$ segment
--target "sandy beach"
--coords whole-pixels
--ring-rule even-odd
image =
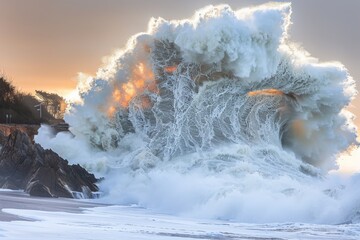
[[[6,209],[17,209],[36,210],[58,212],[77,213],[81,213],[83,210],[83,208],[88,208],[102,206],[106,206],[102,204],[92,203],[84,201],[72,199],[58,198],[48,198],[34,197],[30,196],[22,191],[5,190],[1,189],[0,192],[0,221],[4,221],[25,220],[31,221],[32,219],[27,218],[23,218],[18,216],[6,213],[1,210]]]

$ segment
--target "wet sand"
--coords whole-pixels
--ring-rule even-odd
[[[81,208],[88,208],[102,206],[106,206],[102,204],[95,203],[72,199],[60,198],[48,198],[34,197],[30,196],[22,191],[0,190],[0,221],[4,221],[25,220],[32,221],[32,219],[25,219],[12,214],[4,213],[2,209],[10,208],[15,209],[24,209],[35,210],[48,211],[63,212],[76,213],[80,213],[84,210]]]

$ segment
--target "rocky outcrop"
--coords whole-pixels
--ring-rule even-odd
[[[3,146],[4,146],[7,140],[6,136],[0,131],[0,151],[2,147]]]
[[[0,143],[2,146],[0,150],[0,187],[11,189],[23,189],[31,195],[35,196],[50,197],[63,197],[72,198],[81,196],[90,198],[94,197],[93,192],[99,191],[96,185],[97,179],[83,168],[79,165],[69,165],[67,161],[63,159],[51,150],[45,150],[38,144],[34,144],[26,133],[17,130],[6,137],[0,133]]]
[[[1,133],[6,136],[7,136],[14,132],[18,130],[27,134],[33,142],[33,140],[35,135],[37,135],[38,131],[38,130],[40,127],[40,125],[36,125],[20,124],[0,124],[0,133]],[[0,143],[1,145],[1,141]]]

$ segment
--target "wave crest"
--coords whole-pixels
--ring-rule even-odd
[[[108,181],[104,186],[119,186],[115,189],[123,194],[121,202],[136,202],[146,206],[153,206],[150,189],[163,188],[167,189],[179,185],[183,176],[184,181],[205,179],[204,183],[211,184],[216,179],[215,189],[196,184],[179,190],[182,194],[192,192],[195,198],[190,203],[208,202],[201,209],[237,199],[247,203],[254,192],[249,193],[238,181],[251,182],[253,177],[260,190],[255,195],[260,196],[270,183],[281,182],[281,188],[275,187],[268,201],[274,201],[280,196],[289,208],[295,206],[294,197],[311,192],[308,188],[300,187],[302,181],[307,184],[336,166],[336,156],[356,143],[356,132],[351,116],[345,109],[356,94],[354,81],[341,63],[320,63],[291,42],[288,33],[290,24],[291,4],[270,4],[233,11],[228,5],[210,6],[196,12],[193,18],[179,21],[169,21],[159,18],[150,20],[148,32],[139,34],[130,39],[126,48],[113,55],[106,66],[99,69],[97,76],[87,80],[86,88],[79,88],[81,102],[73,103],[66,118],[75,136],[70,142],[81,142],[86,145],[84,152],[90,152],[91,162],[79,160],[84,156],[59,149],[61,135],[46,144],[76,162],[81,162],[90,169],[106,168]],[[171,199],[172,204],[164,204],[174,209],[174,198],[160,190],[161,199]],[[334,200],[320,190],[316,196],[329,202]],[[308,204],[308,198],[304,198],[303,211],[314,210]],[[169,186],[163,186],[158,177],[169,179]],[[309,220],[309,216],[300,214],[298,219]],[[274,212],[265,219],[277,219]],[[191,191],[203,187],[199,195]],[[180,205],[180,209],[189,210],[189,206]],[[244,210],[238,209],[242,219],[247,219],[240,213]],[[288,182],[279,179],[288,178],[292,180]],[[220,196],[227,196],[224,202]]]

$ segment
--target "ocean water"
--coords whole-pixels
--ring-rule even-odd
[[[181,227],[174,230],[183,239],[192,234],[203,236],[191,224],[204,227],[205,234],[211,234],[211,228],[230,228],[224,232],[215,231],[213,239],[226,239],[243,231],[260,236],[264,234],[288,238],[302,234],[330,239],[340,233],[351,239],[358,234],[358,225],[335,225],[346,223],[359,223],[359,175],[347,176],[328,174],[337,167],[336,161],[340,154],[357,146],[356,133],[352,114],[346,110],[356,93],[355,83],[345,67],[339,62],[322,63],[298,46],[288,33],[291,25],[291,3],[271,3],[234,11],[227,5],[209,6],[199,10],[189,19],[169,21],[161,18],[150,19],[148,31],[131,37],[126,47],[111,55],[94,76],[80,76],[76,99],[72,99],[65,119],[70,125],[71,133],[54,134],[48,126],[42,126],[34,140],[46,148],[52,149],[71,163],[80,164],[104,180],[99,184],[103,195],[101,202],[125,206],[135,205],[140,208],[117,207],[94,210],[74,217],[90,221],[84,230],[93,224],[103,230],[113,222],[124,221],[120,226],[141,235],[140,223],[125,227],[126,219],[121,215],[139,211],[139,218],[146,216],[147,211],[164,214],[165,220],[174,219],[173,227],[186,219],[207,219],[203,225],[192,220],[184,228],[190,235],[182,235]],[[163,225],[155,221],[154,237],[170,238],[172,233],[168,228],[162,235]],[[105,224],[89,217],[92,213],[101,215],[104,210]],[[26,211],[51,221],[56,221],[50,215]],[[153,226],[144,223],[144,229]],[[149,214],[150,219],[157,215]]]

